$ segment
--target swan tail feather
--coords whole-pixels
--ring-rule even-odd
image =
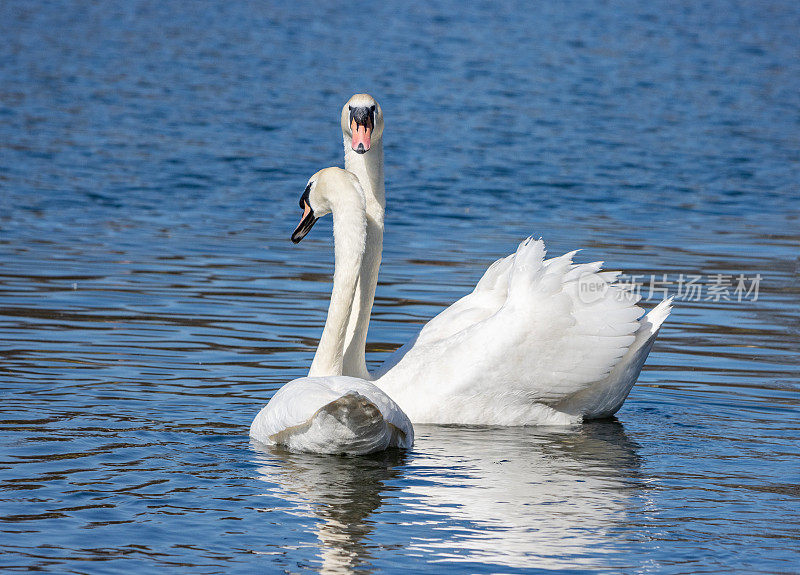
[[[661,302],[654,308],[647,313],[642,320],[640,331],[644,333],[648,333],[652,336],[656,335],[660,329],[661,326],[671,312],[672,308],[673,297],[669,297]]]

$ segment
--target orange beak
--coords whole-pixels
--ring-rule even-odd
[[[371,145],[372,123],[371,117],[363,124],[358,124],[355,119],[351,120],[352,142],[352,149],[358,153],[364,153],[369,151]]]

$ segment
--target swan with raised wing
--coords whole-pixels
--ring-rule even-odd
[[[304,212],[300,223],[291,238],[296,244],[307,234],[318,218],[328,213],[333,213],[335,270],[328,316],[308,376],[291,381],[279,389],[251,423],[250,436],[266,445],[278,445],[293,451],[328,453],[366,454],[392,447],[410,448],[413,443],[413,429],[408,418],[390,397],[372,383],[363,379],[343,376],[343,350],[345,330],[359,277],[366,236],[366,218],[364,194],[355,175],[338,168],[329,168],[316,173],[309,181],[299,203]]]
[[[341,115],[346,168],[358,177],[366,197],[367,239],[358,283],[345,338],[343,374],[372,380],[398,403],[413,422],[510,425],[561,424],[611,416],[620,408],[637,379],[660,328],[671,310],[671,299],[663,301],[646,315],[636,304],[640,299],[614,283],[619,273],[599,271],[603,262],[573,264],[574,252],[547,260],[543,242],[529,239],[521,243],[516,252],[492,264],[472,292],[433,318],[413,339],[394,353],[373,375],[366,370],[365,345],[381,257],[385,200],[383,168],[383,117],[380,105],[369,94],[356,94],[344,105]]]

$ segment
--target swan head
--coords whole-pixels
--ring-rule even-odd
[[[365,209],[365,202],[364,193],[356,176],[350,172],[337,167],[330,167],[319,171],[310,178],[300,199],[299,204],[303,212],[300,222],[292,234],[291,239],[293,243],[298,243],[307,235],[318,219],[334,211],[348,212],[359,215],[363,220]]]
[[[350,146],[355,153],[364,154],[369,152],[373,142],[381,138],[384,125],[381,107],[373,97],[368,94],[356,94],[343,106],[341,117],[341,125],[346,144]]]

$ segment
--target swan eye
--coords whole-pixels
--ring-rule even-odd
[[[377,106],[373,105],[370,107],[370,111],[373,112],[375,111],[376,107]]]
[[[348,105],[348,109],[351,111],[353,110],[353,106],[352,105]]]

